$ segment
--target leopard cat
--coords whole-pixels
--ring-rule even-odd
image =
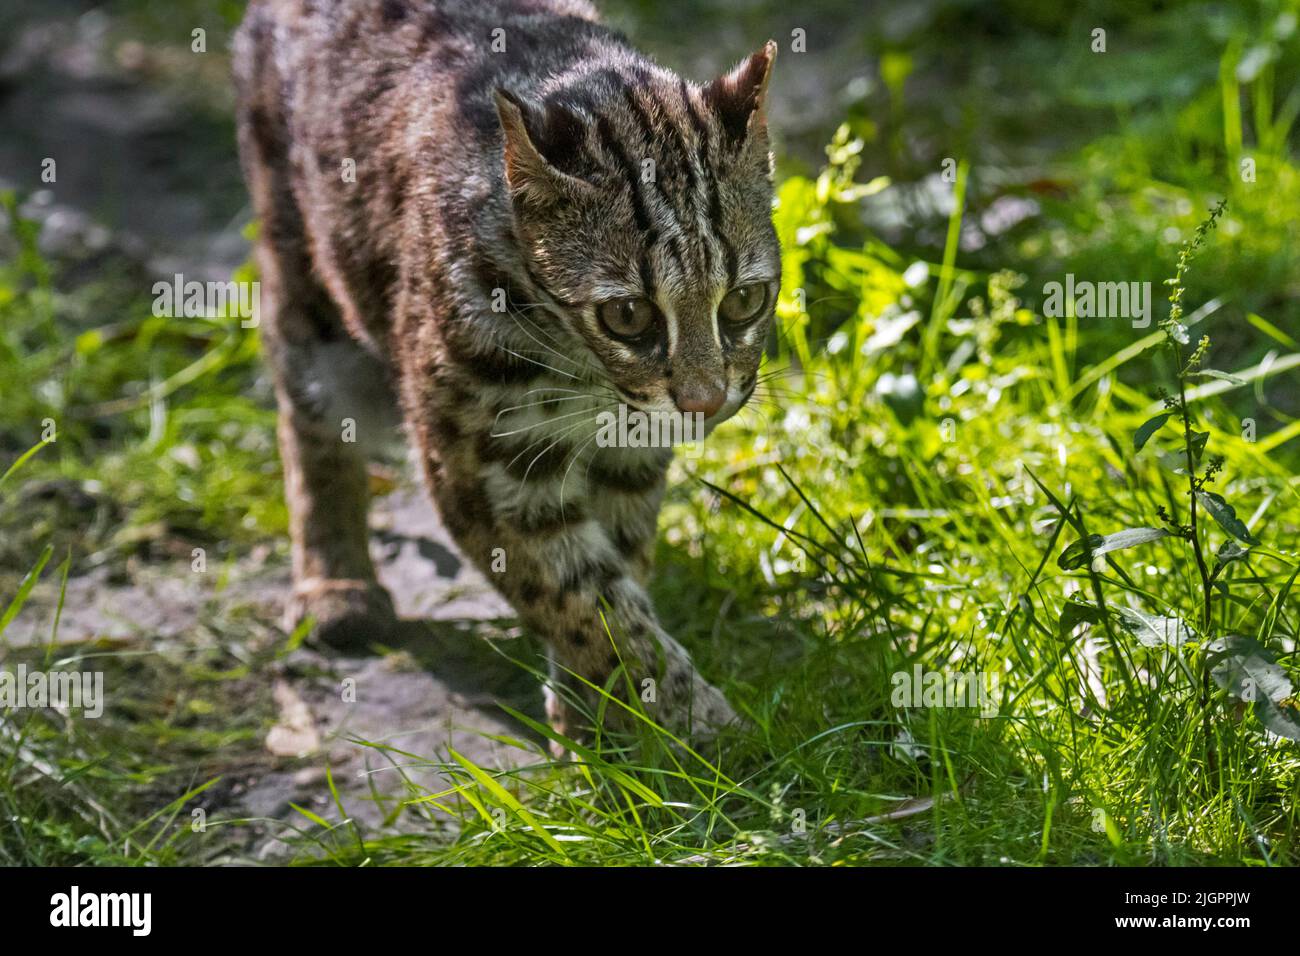
[[[583,0],[252,0],[234,43],[239,153],[260,226],[255,252],[261,283],[262,342],[273,378],[292,543],[292,618],[313,618],[317,638],[334,645],[376,641],[396,624],[391,599],[378,583],[367,545],[368,475],[364,442],[347,440],[346,428],[375,431],[369,408],[393,401],[443,521],[461,549],[546,644],[551,663],[547,716],[564,733],[582,732],[572,701],[599,699],[586,681],[627,703],[654,680],[649,717],[676,732],[709,734],[737,718],[724,696],[697,673],[686,650],[661,627],[646,589],[672,447],[626,447],[594,441],[599,413],[619,408],[649,415],[692,415],[709,431],[749,401],[771,327],[780,274],[779,246],[771,220],[773,167],[764,103],[776,47],[771,41],[722,77],[702,85],[680,78],[637,51]],[[615,701],[604,708],[606,722],[635,723]]]

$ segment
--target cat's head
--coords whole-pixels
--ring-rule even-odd
[[[777,45],[771,42],[722,77],[701,87],[641,63],[556,77],[528,99],[499,89],[496,105],[504,134],[503,171],[512,202],[516,240],[534,283],[555,304],[567,331],[592,352],[602,375],[628,403],[645,411],[702,413],[709,428],[735,413],[752,394],[779,289],[780,251],[771,220],[772,161],[763,102]]]

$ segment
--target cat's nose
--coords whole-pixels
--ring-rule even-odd
[[[672,396],[677,409],[684,413],[701,413],[707,418],[715,414],[726,402],[726,389],[720,385],[713,383],[701,383],[672,389]]]

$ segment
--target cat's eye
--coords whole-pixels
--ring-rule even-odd
[[[646,332],[654,322],[654,307],[647,299],[630,297],[610,300],[600,303],[597,307],[597,314],[601,323],[608,332],[619,338],[635,338]]]
[[[719,315],[723,322],[733,325],[741,325],[752,321],[762,314],[769,302],[770,291],[768,283],[757,282],[738,287],[729,292],[719,306]]]

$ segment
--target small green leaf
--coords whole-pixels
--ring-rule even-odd
[[[1177,475],[1187,475],[1187,455],[1185,449],[1180,447],[1176,450],[1165,453],[1159,456],[1160,464]],[[1209,433],[1193,431],[1191,437],[1192,460],[1194,465],[1198,463],[1208,441]]]
[[[1192,637],[1190,629],[1182,619],[1149,614],[1135,609],[1121,607],[1117,609],[1120,626],[1145,646],[1152,647],[1180,646]]]
[[[1300,741],[1300,710],[1287,702],[1275,702],[1265,697],[1256,702],[1254,710],[1255,715],[1267,730],[1281,737],[1294,741]]]
[[[1058,558],[1058,566],[1064,570],[1072,570],[1083,567],[1092,560],[1112,551],[1133,547],[1169,536],[1168,530],[1145,527],[1121,530],[1106,536],[1092,534],[1073,543],[1065,549]]]
[[[1217,684],[1237,699],[1251,702],[1266,699],[1277,702],[1284,700],[1294,694],[1294,687],[1286,671],[1274,662],[1273,654],[1252,638],[1237,636],[1228,636],[1213,641],[1206,645],[1207,659],[1211,666],[1211,675]]]
[[[1083,567],[1088,564],[1095,548],[1100,546],[1104,540],[1103,535],[1092,534],[1069,545],[1058,557],[1058,566],[1063,570],[1073,570]]]
[[[1160,429],[1167,421],[1171,417],[1171,413],[1166,412],[1157,415],[1144,422],[1135,432],[1133,436],[1133,443],[1134,451],[1140,451],[1154,433]]]
[[[1250,545],[1257,545],[1261,543],[1237,516],[1234,508],[1221,496],[1215,493],[1198,489],[1196,496],[1206,510],[1223,529],[1238,540]]]
[[[1064,640],[1078,624],[1085,623],[1095,624],[1102,621],[1103,613],[1101,609],[1094,605],[1084,601],[1075,599],[1070,599],[1063,605],[1058,624],[1058,636]]]
[[[1243,385],[1248,384],[1246,380],[1234,375],[1219,370],[1211,369],[1205,369],[1190,373],[1190,377],[1202,377],[1216,379],[1232,383],[1238,385]]]
[[[1216,554],[1216,564],[1219,569],[1234,561],[1239,560],[1249,554],[1249,549],[1242,546],[1235,541],[1230,539],[1224,542]]]

